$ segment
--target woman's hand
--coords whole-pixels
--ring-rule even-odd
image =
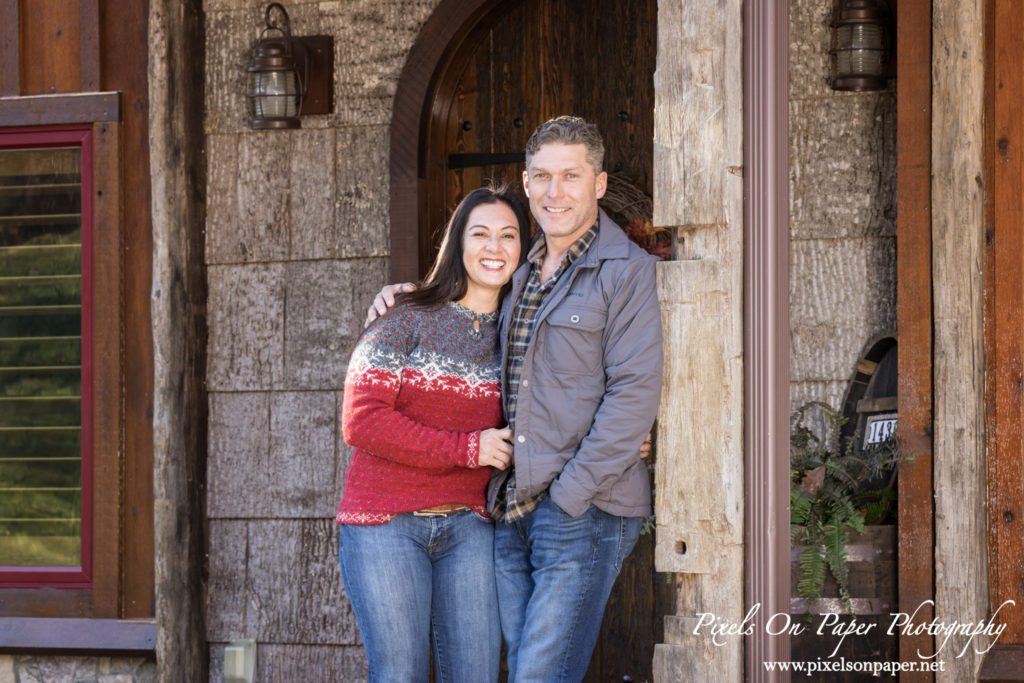
[[[644,441],[641,445],[640,450],[640,457],[644,459],[648,458],[651,454],[652,449],[653,431],[647,435]]]
[[[483,466],[491,466],[504,471],[511,463],[513,454],[512,437],[512,431],[508,428],[488,429],[481,432],[479,448],[478,465]]]

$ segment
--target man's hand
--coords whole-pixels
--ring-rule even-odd
[[[481,432],[478,462],[480,466],[491,466],[504,471],[511,463],[513,454],[513,447],[511,442],[512,432],[508,427],[501,429],[488,429]]]
[[[416,288],[416,284],[409,282],[404,283],[385,285],[375,298],[372,305],[368,308],[366,320],[364,322],[364,328],[368,327],[373,321],[387,312],[388,308],[394,306],[395,302],[395,295],[404,292],[413,292]]]

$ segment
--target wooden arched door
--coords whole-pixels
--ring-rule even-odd
[[[534,127],[549,118],[569,112],[597,123],[606,142],[605,168],[650,196],[652,188],[653,124],[656,1],[650,0],[512,0],[504,2],[480,2],[480,11],[453,34],[440,56],[424,100],[420,122],[417,171],[417,264],[421,277],[432,262],[439,232],[456,204],[467,192],[489,181],[508,181],[521,190],[523,148]],[[603,629],[586,681],[652,680],[653,645],[662,640],[663,615],[674,612],[674,588],[654,571],[654,538],[649,532],[626,562],[606,611]],[[401,221],[410,221],[406,211],[399,217],[392,211],[392,231],[408,229]],[[408,253],[391,255],[410,261]],[[410,67],[424,69],[430,65],[414,64]]]
[[[498,3],[464,32],[465,38],[449,46],[444,65],[435,75],[432,95],[424,111],[425,128],[420,169],[419,261],[421,275],[431,263],[439,232],[456,204],[467,192],[489,181],[506,181],[520,187],[524,145],[536,125],[559,114],[577,114],[597,124],[606,141],[605,170],[616,173],[649,196],[652,190],[654,73],[656,0],[512,0]]]

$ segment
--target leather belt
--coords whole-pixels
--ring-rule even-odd
[[[450,503],[423,509],[411,512],[414,516],[431,517],[445,517],[449,515],[469,509],[467,505],[455,503]]]

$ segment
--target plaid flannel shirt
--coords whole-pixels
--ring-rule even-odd
[[[539,312],[547,295],[558,280],[593,243],[598,233],[598,223],[595,223],[588,231],[571,245],[555,273],[545,282],[541,283],[541,270],[547,250],[545,240],[541,239],[534,245],[527,257],[531,265],[527,281],[514,308],[507,339],[506,382],[504,388],[505,410],[509,425],[514,432],[518,391],[524,356],[536,329]],[[496,519],[511,522],[521,518],[536,508],[547,493],[543,492],[532,498],[519,500],[516,494],[514,465],[509,471],[505,485],[500,489],[491,515]]]

